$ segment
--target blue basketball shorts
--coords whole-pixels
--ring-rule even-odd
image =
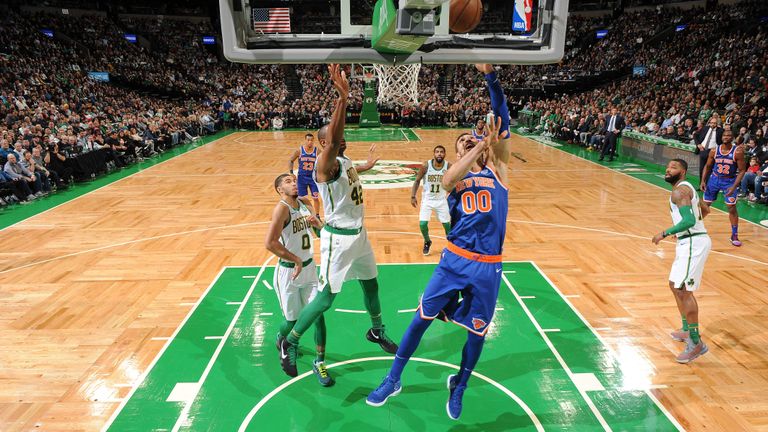
[[[297,176],[298,196],[301,197],[307,196],[307,188],[310,188],[312,198],[319,198],[318,188],[315,182],[312,178],[306,178],[302,176]]]
[[[735,205],[737,201],[738,188],[735,188],[732,194],[726,195],[728,189],[732,187],[735,183],[735,177],[720,177],[713,175],[711,175],[707,184],[706,190],[704,194],[703,200],[710,203],[717,200],[719,193],[722,192],[724,196],[725,205]]]
[[[421,299],[419,310],[420,316],[424,319],[434,319],[442,310],[448,319],[471,332],[481,336],[485,335],[493,318],[497,301],[502,275],[502,263],[486,263],[474,261],[457,255],[446,249],[442,252],[441,259],[430,280]]]

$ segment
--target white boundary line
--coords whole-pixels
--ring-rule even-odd
[[[605,347],[609,354],[612,360],[616,360],[617,356],[610,346],[602,337],[599,333],[584,317],[563,294],[560,290],[549,278],[536,263],[532,261],[528,261],[559,295],[563,300],[590,330]],[[675,418],[658,400],[649,389],[644,390],[644,391],[676,428],[681,432],[686,431]]]
[[[232,331],[236,323],[253,293],[265,269],[274,256],[270,256],[262,265],[256,277],[242,300],[242,304],[238,308],[233,317],[227,329],[222,337],[206,367],[198,381],[198,393],[207,378],[215,362],[220,354]],[[197,396],[196,393],[194,398],[190,398],[185,404],[172,430],[174,432],[178,431],[186,422],[188,418],[190,409]]]
[[[577,384],[573,373],[547,335],[547,331],[553,331],[550,329],[543,329],[528,308],[519,294],[514,288],[504,273],[502,273],[502,279],[505,283],[521,307],[555,357],[558,362],[561,366],[596,418],[605,431],[610,431],[612,430],[587,393]]]
[[[406,133],[404,132],[404,128],[398,128],[401,133],[404,137],[406,141],[407,142],[411,142],[411,141],[408,137]]]
[[[189,319],[194,313],[200,304],[228,267],[223,267],[199,298],[194,307],[191,308],[183,320],[176,328],[168,340],[141,375],[138,380],[135,380],[135,384],[126,397],[121,402],[112,414],[102,429],[102,432],[107,431],[136,391],[145,380],[151,371]]]
[[[417,133],[415,128],[407,128],[411,130],[420,142],[423,141],[418,133]]]
[[[17,222],[4,228],[0,229],[1,232],[7,229],[12,228],[19,224],[32,219],[48,212],[98,191],[141,173],[143,173],[156,167],[176,159],[180,157],[207,146],[220,140],[232,134],[230,132],[221,137],[204,144],[202,144],[183,153],[175,156],[173,156],[166,160],[158,163],[129,175],[97,188],[84,194],[75,197],[43,211],[35,214]]]
[[[341,309],[337,308],[333,310],[336,312],[348,313],[357,314],[365,314],[368,312],[364,310],[359,310]]]
[[[287,381],[273,390],[259,401],[251,410],[243,420],[237,432],[243,432],[247,429],[254,417],[263,406],[277,394],[289,386],[302,379],[313,374],[311,370]],[[472,375],[492,385],[503,392],[517,403],[530,418],[537,431],[544,432],[544,428],[536,415],[523,400],[510,390],[492,379],[482,374],[473,371]],[[352,359],[328,365],[326,369],[329,369],[349,364],[372,361],[390,361],[395,358],[391,356],[383,356],[381,357],[375,357]],[[410,361],[429,363],[458,370],[459,366],[444,362],[435,360],[416,357],[411,357]]]

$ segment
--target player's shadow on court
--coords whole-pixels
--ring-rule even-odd
[[[499,414],[496,418],[483,423],[467,424],[458,424],[448,429],[448,431],[455,432],[471,432],[476,431],[480,432],[507,431],[524,428],[529,429],[531,426],[531,419],[526,415],[517,415],[508,412]]]

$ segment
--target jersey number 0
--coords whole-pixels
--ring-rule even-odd
[[[490,211],[492,207],[491,193],[487,190],[482,190],[476,193],[471,191],[464,192],[461,197],[462,208],[465,214],[471,214],[477,211],[484,213],[486,213]]]

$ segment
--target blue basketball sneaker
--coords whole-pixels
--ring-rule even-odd
[[[367,404],[376,407],[384,405],[389,397],[392,397],[398,395],[402,389],[400,381],[395,381],[387,375],[384,380],[378,388],[369,394],[366,400]]]
[[[448,415],[451,419],[456,420],[460,417],[462,409],[462,402],[463,394],[466,389],[466,386],[458,386],[458,375],[449,375],[447,382],[447,387],[450,391],[449,398],[446,405],[446,410]]]

